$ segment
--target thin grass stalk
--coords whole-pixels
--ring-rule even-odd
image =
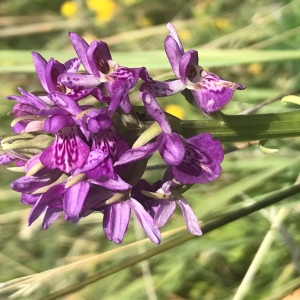
[[[243,300],[250,288],[252,282],[253,282],[254,278],[270,248],[275,238],[279,228],[282,222],[287,215],[289,210],[285,207],[282,207],[276,215],[271,225],[271,227],[265,236],[257,252],[246,273],[238,289],[233,298],[233,300]]]

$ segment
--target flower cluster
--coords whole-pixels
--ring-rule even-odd
[[[165,225],[173,213],[177,203],[181,210],[188,229],[193,235],[202,235],[198,220],[188,203],[182,195],[187,186],[214,180],[220,175],[223,152],[221,144],[208,133],[200,134],[186,139],[173,130],[166,115],[161,108],[155,97],[166,97],[186,90],[190,91],[196,105],[206,114],[219,110],[230,100],[235,89],[243,89],[244,86],[224,80],[212,73],[206,71],[198,65],[198,53],[193,50],[185,51],[172,24],[167,24],[170,32],[165,41],[165,50],[176,78],[171,81],[155,81],[149,75],[145,67],[131,68],[121,66],[113,60],[107,44],[101,41],[93,41],[90,45],[75,32],[69,35],[77,56],[62,64],[52,58],[48,61],[34,51],[32,55],[36,72],[43,88],[44,92],[28,92],[20,88],[20,96],[9,96],[8,100],[17,101],[13,108],[14,120],[11,124],[16,135],[1,139],[1,148],[3,153],[0,157],[0,164],[16,163],[17,170],[23,170],[26,174],[12,183],[12,189],[21,193],[21,202],[32,207],[29,217],[29,225],[43,214],[42,228],[46,229],[63,213],[64,219],[76,223],[91,213],[98,212],[103,213],[103,229],[108,239],[121,244],[128,225],[132,211],[153,243],[160,243],[160,228]],[[167,166],[161,180],[151,184],[142,178],[150,156],[158,151]],[[129,91],[139,83],[140,98],[144,106],[144,114],[136,113],[131,106]],[[78,72],[80,65],[84,68],[84,72]]]

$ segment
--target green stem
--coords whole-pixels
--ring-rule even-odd
[[[205,132],[211,133],[213,137],[223,141],[229,141],[233,142],[242,141],[260,140],[269,139],[300,136],[300,110],[298,111],[269,114],[247,115],[227,115],[220,113],[221,118],[219,121],[213,120],[189,121],[180,121],[180,133],[186,138]],[[174,128],[178,129],[178,125],[174,124]]]

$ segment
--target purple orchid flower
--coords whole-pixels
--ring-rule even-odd
[[[165,40],[165,50],[174,73],[178,79],[171,81],[164,82],[156,81],[143,83],[140,88],[141,91],[145,89],[151,92],[154,96],[161,97],[169,96],[185,90],[186,89],[190,90],[194,100],[204,113],[208,114],[218,110],[230,101],[235,90],[236,89],[241,90],[245,88],[245,86],[232,82],[224,80],[218,76],[210,72],[206,71],[200,66],[198,64],[198,52],[194,50],[184,51],[182,44],[173,25],[170,23],[167,24],[170,33]]]
[[[156,208],[154,218],[154,223],[159,229],[166,224],[175,210],[177,203],[181,210],[187,227],[191,234],[201,236],[202,232],[200,228],[198,220],[190,206],[186,200],[182,195],[174,195],[176,190],[177,184],[171,181],[167,181],[162,184],[161,188],[156,191],[156,194],[161,194],[165,197],[161,200],[156,198]]]
[[[55,92],[66,94],[70,97],[75,100],[79,100],[84,98],[89,95],[93,95],[96,99],[101,100],[105,99],[100,89],[93,87],[94,88],[84,90],[80,89],[73,89],[67,92],[67,88],[57,79],[63,74],[74,73],[78,71],[81,62],[78,58],[74,58],[67,61],[63,64],[52,58],[47,62],[40,54],[36,52],[32,52],[34,63],[35,68],[40,81],[45,91],[49,94]],[[48,94],[44,95],[45,96],[40,95],[41,98],[48,98]],[[50,99],[47,101],[51,101]]]
[[[112,97],[112,102],[117,102],[117,106],[119,105],[124,112],[128,113],[131,109],[130,100],[128,94],[129,90],[136,85],[139,78],[145,81],[152,81],[144,67],[138,68],[129,68],[120,66],[115,62],[113,61],[107,44],[101,41],[93,41],[90,45],[76,33],[71,32],[69,35],[74,48],[79,58],[88,74],[68,73],[60,74],[59,79],[60,83],[71,89],[80,90],[89,89],[97,87],[103,83],[110,96]]]
[[[141,98],[147,111],[160,126],[164,132],[159,134],[156,141],[137,148],[131,149],[124,153],[115,164],[115,166],[125,164],[151,156],[158,149],[163,159],[170,167],[173,175],[176,180],[183,184],[190,184],[199,183],[204,184],[208,181],[212,181],[218,177],[221,172],[221,168],[220,164],[224,157],[222,146],[218,140],[214,140],[208,133],[198,135],[191,138],[185,139],[177,133],[173,132],[167,119],[156,100],[148,91],[141,92]]]
[[[32,52],[33,59],[35,68],[40,81],[44,89],[48,94],[55,91],[63,93],[66,93],[66,88],[58,82],[58,75],[69,72],[77,72],[81,62],[78,58],[74,58],[69,60],[63,64],[52,58],[47,62],[40,54],[36,52]]]

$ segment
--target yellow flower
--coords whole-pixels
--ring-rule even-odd
[[[185,115],[185,113],[182,107],[178,105],[174,104],[168,104],[165,109],[166,112],[175,116],[180,119],[183,119]]]
[[[257,63],[253,63],[249,65],[247,69],[250,74],[256,75],[260,75],[262,73],[263,69],[262,70],[262,65]]]
[[[117,5],[113,0],[100,0],[102,1],[96,0],[87,0],[87,5],[89,9],[96,12],[96,18],[100,21],[106,22],[111,20],[115,14],[118,6]]]
[[[72,1],[64,1],[60,8],[60,13],[64,16],[68,18],[72,18],[72,17],[76,16],[76,15],[78,11],[78,6],[76,2]]]
[[[179,35],[182,42],[186,42],[190,40],[191,38],[191,34],[189,30],[185,29],[179,29],[178,31],[178,35]]]
[[[216,18],[215,24],[217,28],[223,31],[227,29],[230,25],[230,21],[229,23],[228,19],[224,18],[218,18],[217,20]]]
[[[137,21],[138,26],[144,28],[144,27],[148,27],[152,25],[152,23],[150,19],[145,17],[141,17],[143,18],[139,18]]]

